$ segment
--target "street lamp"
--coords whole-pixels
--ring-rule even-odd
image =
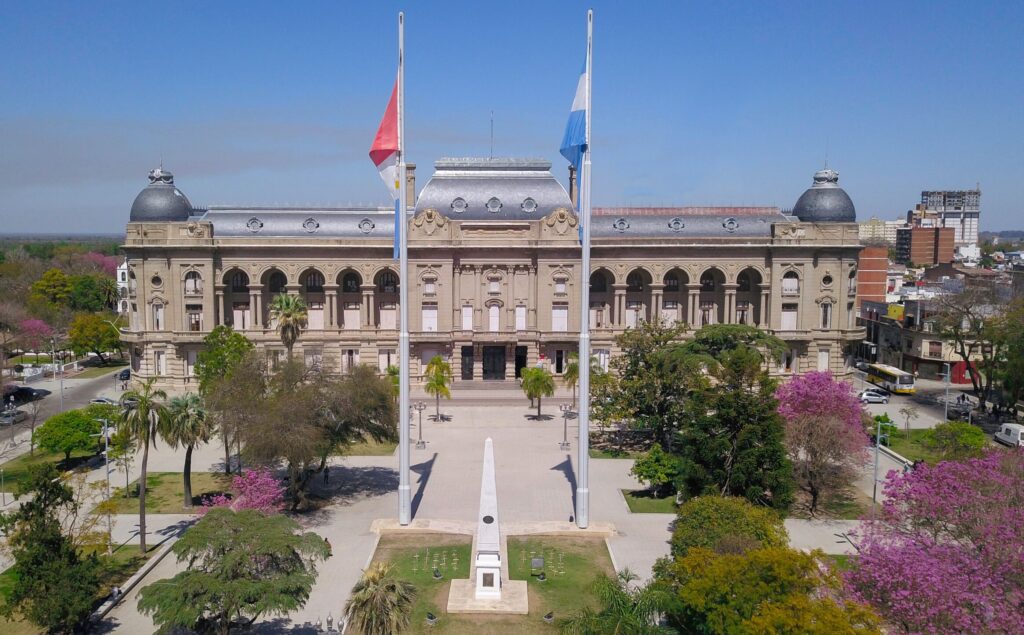
[[[560,444],[560,450],[570,450],[570,445],[567,439],[567,421],[569,413],[572,411],[572,403],[564,403],[559,406],[563,417],[563,440]]]
[[[422,401],[418,401],[412,406],[418,413],[419,424],[418,435],[418,439],[416,443],[416,449],[425,449],[426,445],[422,438],[422,412],[426,407],[426,403]]]
[[[60,368],[59,389],[60,387],[59,396],[59,411],[64,412],[64,400],[63,369],[63,365],[59,364]],[[51,337],[51,363],[55,364],[55,368],[58,364],[56,362],[55,343],[55,339]]]
[[[104,439],[105,450],[104,451],[106,482],[106,493],[108,504],[111,498],[109,460],[109,421],[105,419],[96,420],[104,425],[100,435],[90,435],[93,436],[102,436]],[[112,555],[112,520],[108,509],[107,515],[108,523],[108,548],[107,546],[108,555]]]
[[[883,439],[888,439],[888,434],[882,436],[881,429],[882,422],[880,418],[876,418],[876,429],[875,442],[874,465],[873,481],[872,508],[871,517],[874,521],[877,503],[877,490],[878,480],[879,458],[880,446]]]

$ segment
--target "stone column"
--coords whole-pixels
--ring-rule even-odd
[[[540,307],[538,307],[539,300],[537,266],[531,265],[527,268],[528,284],[528,300],[527,323],[527,328],[535,331],[538,327],[538,312]]]
[[[483,379],[482,345],[474,343],[473,346],[473,379],[479,381]]]
[[[250,290],[250,316],[252,328],[262,328],[263,324],[263,319],[261,305],[261,298],[262,290],[256,291]]]
[[[217,285],[215,288],[216,303],[215,305],[218,312],[214,321],[215,325],[222,325],[226,324],[226,309],[224,285]]]
[[[770,313],[769,309],[770,289],[763,286],[761,288],[761,300],[759,308],[759,328],[770,328]]]
[[[482,267],[478,266],[473,266],[474,284],[474,290],[473,294],[474,304],[473,314],[474,318],[473,325],[474,333],[486,330],[482,328],[484,318],[484,309],[482,299],[482,280]],[[479,351],[475,351],[475,354],[479,354]]]
[[[737,291],[738,285],[734,283],[723,285],[725,290],[725,310],[724,315],[725,323],[730,324],[735,324],[737,320],[736,311],[736,307]]]
[[[613,284],[614,298],[614,313],[613,322],[616,327],[623,328],[625,325],[626,287],[627,288],[625,284]]]
[[[326,328],[333,330],[337,329],[338,325],[338,285],[324,285],[325,295],[325,302],[327,313]]]
[[[461,285],[461,265],[457,262],[453,265],[452,302],[452,330],[461,330],[461,308],[462,304]],[[461,354],[458,356],[461,361]]]
[[[660,320],[663,301],[664,284],[650,284],[651,291],[652,303],[648,320],[652,322]]]
[[[371,284],[363,284],[360,288],[362,299],[360,305],[360,314],[361,328],[366,329],[371,326],[372,315],[370,306],[374,286]]]
[[[687,323],[696,328],[698,320],[699,300],[700,291],[701,287],[700,283],[687,283],[687,296],[688,304],[687,313],[688,317],[686,319]]]

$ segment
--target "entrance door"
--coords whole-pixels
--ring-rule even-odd
[[[522,370],[527,364],[527,360],[528,350],[526,346],[517,346],[515,349],[515,377],[520,379]]]
[[[483,349],[483,379],[488,380],[505,380],[505,346],[485,346]]]
[[[474,361],[473,346],[461,346],[461,380],[473,380],[473,367]]]

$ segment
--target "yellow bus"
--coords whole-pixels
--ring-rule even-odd
[[[902,394],[912,394],[916,392],[915,383],[915,378],[913,374],[885,364],[870,364],[866,372],[867,381],[884,388],[890,392]]]

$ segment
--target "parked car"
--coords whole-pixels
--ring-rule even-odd
[[[7,403],[18,405],[41,399],[48,393],[25,386],[17,386],[6,395]]]
[[[1004,423],[1001,426],[999,431],[994,434],[994,440],[1000,443],[1014,447],[1024,446],[1024,424]]]
[[[95,398],[90,401],[91,404],[117,405],[119,403],[117,401],[109,398],[103,397]]]
[[[118,380],[123,381],[129,381],[131,377],[131,373],[130,369],[125,369],[120,371],[118,375]]]
[[[860,393],[859,398],[862,403],[875,403],[888,404],[889,400],[889,395],[881,391],[873,389],[867,389]]]
[[[26,411],[15,409],[11,409],[0,412],[0,425],[6,426],[16,424],[28,419],[29,415]]]
[[[862,371],[867,371],[869,367],[868,362],[861,360],[855,361],[855,369]]]

